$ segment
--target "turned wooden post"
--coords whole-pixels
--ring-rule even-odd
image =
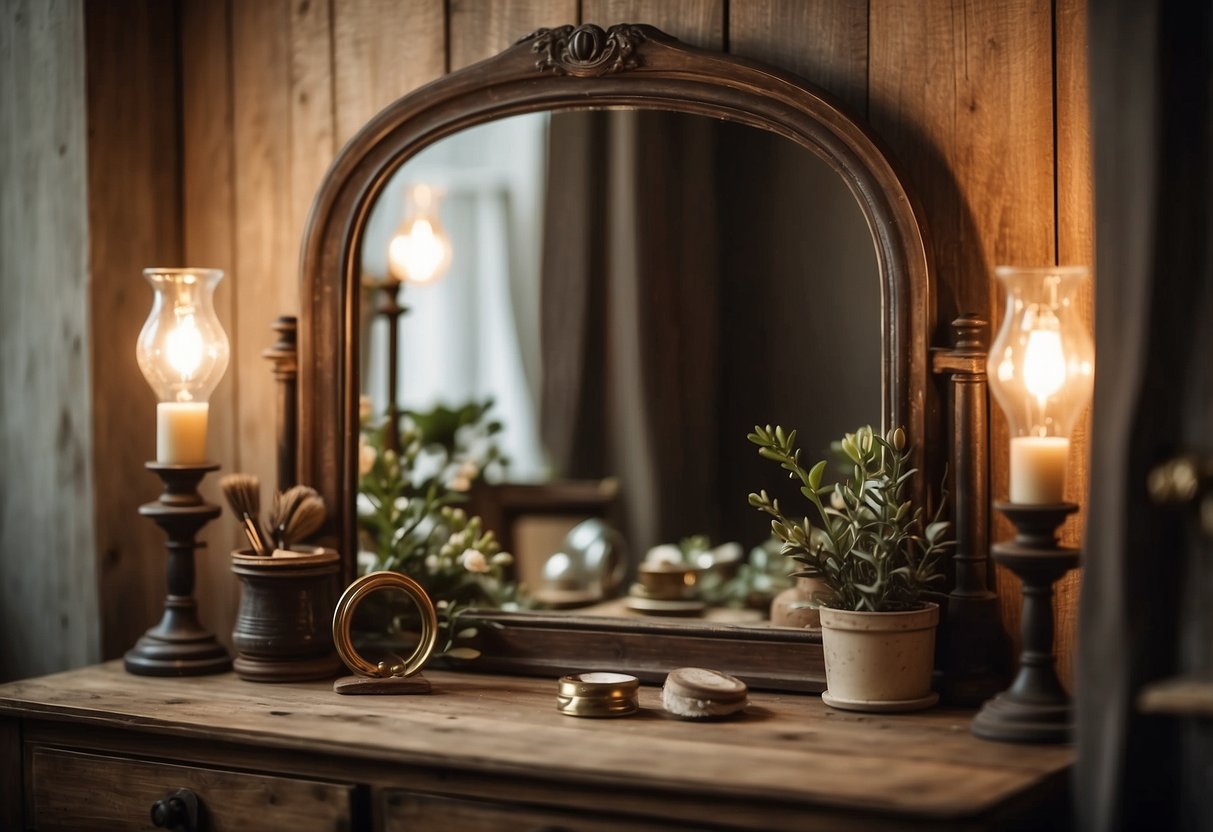
[[[283,492],[297,483],[297,380],[298,374],[297,341],[297,319],[293,316],[279,316],[271,327],[278,333],[278,338],[273,345],[262,352],[262,356],[273,364],[273,374],[278,386],[276,425],[277,447],[277,489]]]
[[[988,450],[989,440],[987,367],[987,321],[976,314],[963,315],[952,322],[953,347],[934,352],[933,371],[948,375],[950,394],[950,468],[953,497],[956,544],[953,560],[955,568],[954,589],[948,594],[946,615],[941,625],[939,683],[941,697],[952,704],[979,705],[1006,685],[1009,647],[1001,623],[997,594],[992,589],[993,574],[989,554],[989,497]]]

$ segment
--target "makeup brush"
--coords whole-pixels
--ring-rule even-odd
[[[270,527],[275,546],[281,550],[300,542],[318,530],[325,520],[326,514],[323,498],[313,488],[303,485],[296,485],[286,491],[275,494],[270,515]]]
[[[260,508],[260,481],[255,475],[235,473],[222,477],[218,483],[233,513],[241,522],[246,535],[255,553],[262,556],[267,555],[267,541],[260,527],[258,519]]]

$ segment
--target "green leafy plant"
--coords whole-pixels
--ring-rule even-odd
[[[823,578],[831,593],[817,602],[835,609],[883,612],[920,608],[924,592],[944,578],[939,570],[940,559],[953,542],[946,539],[950,523],[943,519],[944,501],[930,522],[924,522],[924,511],[907,496],[908,487],[917,470],[910,467],[910,453],[903,428],[895,428],[882,437],[866,426],[845,435],[838,445],[850,468],[849,476],[834,484],[823,484],[827,461],[820,461],[807,470],[801,465],[795,430],[757,426],[748,437],[762,457],[778,463],[791,479],[799,480],[801,493],[815,509],[816,521],[790,519],[765,490],[749,494],[749,504],[772,517],[772,535],[782,543],[781,551],[804,566],[791,576]]]
[[[781,556],[781,542],[771,538],[751,550],[746,560],[739,564],[735,576],[726,579],[718,573],[710,571],[700,579],[699,588],[701,597],[708,603],[717,606],[769,610],[773,598],[780,592],[791,587],[793,583],[787,571],[786,562]]]
[[[470,607],[510,608],[521,605],[519,586],[508,576],[513,557],[502,550],[492,530],[485,529],[481,517],[471,516],[459,505],[467,500],[465,493],[489,466],[505,462],[490,439],[501,429],[499,423],[485,421],[491,401],[452,409],[440,406],[425,412],[409,412],[402,416],[398,451],[384,448],[384,427],[365,426],[360,437],[358,515],[362,572],[389,570],[405,573],[421,584],[434,601],[440,615],[441,654],[454,658],[474,658],[478,653],[472,645],[477,629],[460,625],[459,618]]]

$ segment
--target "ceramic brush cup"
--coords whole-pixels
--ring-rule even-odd
[[[251,549],[232,553],[232,570],[242,582],[242,596],[233,633],[233,644],[237,654],[232,666],[241,679],[257,682],[295,682],[333,678],[341,673],[343,666],[335,651],[330,626],[335,605],[340,558],[334,550],[315,547],[300,547],[290,550],[277,550],[269,557],[256,555]]]

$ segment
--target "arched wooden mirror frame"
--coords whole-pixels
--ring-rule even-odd
[[[862,208],[873,235],[882,282],[882,422],[906,425],[920,449],[937,443],[943,431],[932,417],[929,343],[934,331],[934,306],[928,248],[911,198],[876,139],[829,97],[788,73],[740,58],[688,46],[645,25],[616,25],[606,31],[589,24],[538,30],[496,56],[435,81],[387,106],[348,142],[329,169],[311,209],[303,244],[300,344],[299,479],[317,487],[334,511],[332,534],[344,557],[347,584],[355,568],[359,352],[357,343],[362,240],[369,214],[393,173],[421,149],[464,128],[506,116],[539,110],[615,107],[655,108],[727,119],[777,133],[816,153],[842,177]],[[590,666],[619,667],[652,679],[673,666],[698,662],[721,667],[768,687],[821,690],[823,681],[819,636],[813,633],[700,624],[667,624],[530,613],[491,613],[503,627],[487,629],[493,640],[476,666],[483,669],[556,674]]]

